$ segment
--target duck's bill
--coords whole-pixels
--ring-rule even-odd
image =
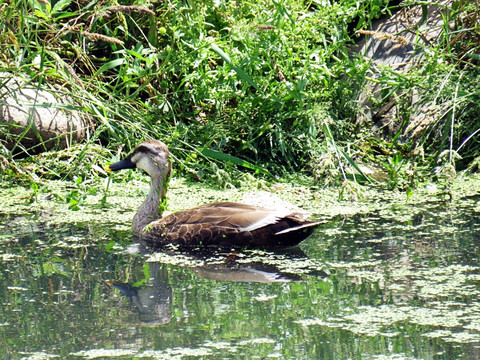
[[[108,172],[112,171],[116,171],[124,169],[135,168],[136,168],[136,165],[128,158],[125,159],[112,164],[105,166],[104,170]]]

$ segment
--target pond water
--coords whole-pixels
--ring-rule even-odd
[[[318,189],[277,189],[280,194],[287,190],[296,194],[296,201],[325,222],[300,247],[281,252],[246,251],[235,254],[198,255],[171,253],[146,254],[131,244],[130,219],[146,189],[133,183],[128,191],[133,196],[121,197],[126,191],[119,185],[112,186],[106,203],[100,205],[102,194],[93,192],[86,195],[79,211],[70,210],[58,193],[72,193],[73,189],[45,190],[38,194],[23,188],[4,185],[0,190],[3,201],[0,206],[0,350],[3,359],[198,359],[480,359],[480,205],[479,180],[465,179],[452,193],[452,202],[435,187],[419,191],[406,203],[405,195],[366,191],[362,200],[337,202],[338,197]],[[241,196],[230,191],[207,196],[199,195],[205,202]],[[184,198],[186,188],[173,185],[170,202],[174,204]]]

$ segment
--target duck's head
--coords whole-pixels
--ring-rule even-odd
[[[156,140],[149,140],[141,143],[135,148],[133,152],[124,159],[112,164],[106,166],[105,169],[107,172],[131,168],[139,168],[145,171],[153,178],[161,177],[168,178],[170,174],[171,168],[170,153],[167,147],[163,142]]]

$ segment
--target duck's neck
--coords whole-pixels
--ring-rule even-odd
[[[140,207],[133,219],[133,224],[132,226],[133,234],[139,236],[146,225],[160,218],[162,209],[158,209],[161,203],[165,197],[166,191],[166,183],[163,175],[156,177],[152,177],[150,191],[147,197]]]

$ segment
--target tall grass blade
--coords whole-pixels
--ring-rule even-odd
[[[350,156],[341,149],[339,147],[338,150],[339,152],[349,164],[362,176],[369,182],[372,183],[376,182],[371,178],[371,177],[365,174],[364,173]]]
[[[210,149],[204,149],[199,152],[206,157],[214,160],[218,160],[231,163],[253,170],[257,173],[262,173],[267,175],[272,176],[268,171],[247,161],[231,155],[218,151]]]
[[[122,58],[118,58],[120,59],[117,59],[110,61],[102,66],[98,70],[95,74],[94,77],[96,77],[102,73],[109,70],[122,65],[126,63],[126,59]]]
[[[239,78],[240,78],[246,82],[257,90],[259,90],[258,86],[255,83],[248,74],[245,73],[243,69],[233,64],[228,54],[226,54],[223,50],[219,48],[216,44],[212,43],[211,46],[214,51],[236,72]]]
[[[371,177],[363,173],[363,172],[351,157],[346,153],[339,147],[338,147],[332,134],[330,128],[327,123],[324,123],[323,129],[326,137],[327,141],[337,154],[338,157],[342,157],[367,181],[371,183],[375,182]],[[344,178],[346,178],[346,174],[341,164],[340,163],[341,168]]]

